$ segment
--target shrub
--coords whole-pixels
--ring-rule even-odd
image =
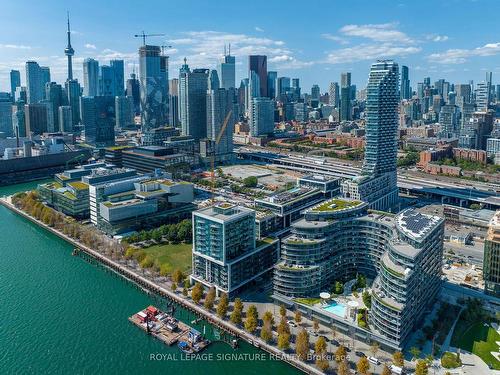
[[[445,352],[442,357],[441,360],[441,365],[445,368],[450,369],[459,367],[463,364],[462,363],[460,359],[459,356],[454,353],[449,352]]]

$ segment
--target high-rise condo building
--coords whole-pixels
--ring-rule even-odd
[[[169,125],[177,128],[180,126],[179,113],[179,80],[176,78],[169,80]]]
[[[165,96],[168,90],[168,83],[164,68],[162,70],[161,58],[160,54],[161,50],[159,46],[145,45],[139,48],[139,68],[141,108],[142,122],[143,131],[164,126],[168,120],[166,104],[168,103],[168,97]]]
[[[67,99],[66,94],[62,86],[54,82],[52,82],[46,85],[46,92],[45,96],[48,102],[51,104],[49,109],[50,115],[53,119],[53,122],[55,131],[59,131],[60,127],[59,122],[58,109],[59,107],[67,104]]]
[[[133,98],[130,96],[115,96],[115,126],[121,129],[126,129],[131,127],[134,125],[134,121]]]
[[[278,257],[278,240],[269,238],[256,244],[255,211],[244,207],[225,203],[206,208],[193,212],[193,272],[191,276],[192,281],[200,282],[208,287],[214,286],[218,295],[222,291],[231,297],[252,281],[271,271]]]
[[[267,56],[263,55],[249,55],[249,79],[251,76],[251,71],[255,72],[259,79],[260,97],[267,97],[268,93],[267,84]]]
[[[93,97],[81,97],[81,110],[82,122],[85,132],[85,143],[98,147],[104,147],[113,146],[115,142],[115,135],[114,131],[115,121],[115,97],[111,96],[97,96]]]
[[[124,96],[124,61],[115,59],[110,61],[110,67],[112,68],[114,77],[114,85],[115,83],[114,91],[114,95],[117,96]]]
[[[400,96],[398,81],[399,77],[398,66],[395,62],[388,60],[381,60],[371,65],[367,89],[365,137],[366,141],[364,161],[360,177],[344,181],[342,185],[342,190],[344,197],[362,200],[368,202],[371,208],[382,210],[387,210],[394,206],[398,200],[397,173],[397,155],[398,109]]]
[[[81,88],[78,80],[74,79],[70,79],[65,82],[66,96],[67,96],[68,104],[71,107],[73,119],[73,126],[79,124],[80,120],[80,106]]]
[[[272,134],[274,131],[274,104],[272,99],[263,97],[259,97],[255,98],[252,98],[250,104],[249,116],[250,132],[251,136],[257,137]]]
[[[39,135],[47,131],[47,105],[40,103],[30,104],[25,105],[26,136]]]
[[[73,122],[71,106],[65,105],[64,106],[60,106],[58,109],[58,117],[59,131],[64,132],[72,132],[73,130]]]
[[[411,97],[411,92],[409,76],[409,70],[407,66],[402,66],[401,69],[401,88],[400,92],[401,96],[401,99],[410,99]]]
[[[10,73],[10,79],[11,95],[12,101],[15,101],[15,95],[16,89],[17,87],[21,87],[21,76],[19,71],[17,70],[11,70]]]
[[[340,100],[340,93],[339,86],[337,82],[331,82],[329,88],[329,104],[332,105],[337,108],[339,106]]]
[[[219,159],[223,157],[228,158],[232,157],[233,147],[233,141],[234,125],[236,122],[238,111],[234,89],[227,90],[222,88],[214,90],[209,90],[207,96],[207,138],[211,141],[214,153]],[[223,123],[231,110],[226,127],[223,133],[221,134]],[[218,145],[214,144],[220,135],[220,139]]]
[[[351,89],[352,91],[351,84],[351,72],[345,72],[341,74],[340,102],[340,121],[347,121],[352,120],[352,111],[351,100],[352,94]]]
[[[194,69],[191,71],[185,59],[184,64],[180,69],[179,80],[179,111],[182,131],[182,135],[191,136],[197,141],[207,137],[207,113],[206,108],[207,98],[206,100],[208,85],[209,69]]]
[[[83,63],[83,78],[84,82],[83,93],[84,96],[97,96],[99,93],[99,62],[91,58],[86,58]]]
[[[41,68],[36,61],[27,61],[25,67],[26,65],[26,75],[27,97],[27,104],[36,104],[44,98],[44,87],[42,84],[42,75]]]
[[[131,73],[130,77],[127,81],[126,95],[131,97],[133,98],[134,108],[134,112],[136,115],[140,113],[140,85],[135,73]]]
[[[276,96],[276,88],[277,72],[275,71],[269,71],[268,74],[267,84],[268,86],[268,97],[273,98],[277,97]]]
[[[13,136],[12,115],[12,101],[9,93],[0,93],[0,133],[3,133],[3,135],[9,137]]]

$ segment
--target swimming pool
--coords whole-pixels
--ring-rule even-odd
[[[333,302],[328,305],[324,307],[321,308],[328,312],[329,312],[344,318],[345,316],[346,307],[344,304],[336,303],[338,302]]]

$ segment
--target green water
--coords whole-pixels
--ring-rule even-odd
[[[260,359],[265,353],[241,341],[241,348],[235,351],[225,343],[214,343],[203,353],[213,358],[188,360],[182,357],[176,346],[169,347],[149,336],[128,321],[127,317],[150,304],[162,306],[164,302],[150,296],[103,268],[71,255],[72,247],[55,236],[0,206],[0,374],[239,374],[279,374],[298,373],[295,369],[279,361]],[[35,187],[35,183],[0,188],[0,196]],[[221,359],[220,354],[246,354],[248,359],[240,361]],[[188,323],[193,319],[187,312],[177,309],[177,316]],[[158,353],[163,354],[166,360],[152,361],[150,356]],[[206,333],[212,335],[212,328],[206,325]],[[196,328],[203,330],[203,321]]]

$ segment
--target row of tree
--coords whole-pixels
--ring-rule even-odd
[[[175,243],[183,242],[188,243],[192,243],[192,225],[191,220],[185,219],[178,223],[170,224],[166,224],[151,230],[143,230],[126,238],[125,242],[130,243],[135,243],[148,240],[154,240],[159,243],[164,238],[170,242]]]

